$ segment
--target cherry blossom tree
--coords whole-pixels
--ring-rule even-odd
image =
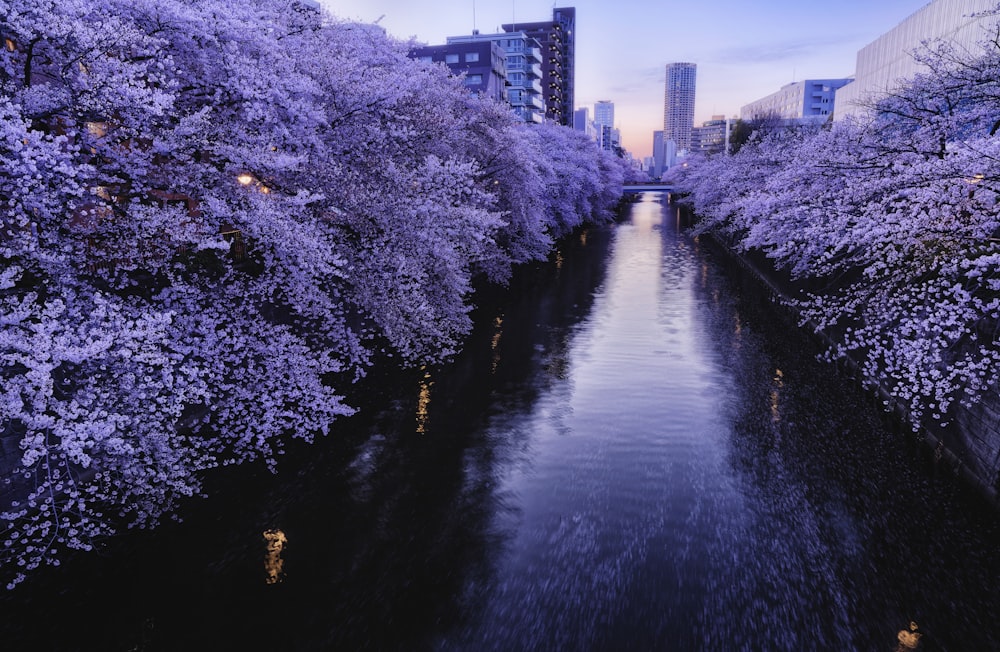
[[[457,350],[471,327],[472,287],[477,274],[502,283],[513,265],[546,257],[557,238],[586,221],[602,219],[621,189],[621,171],[589,143],[564,128],[518,124],[508,108],[472,95],[443,68],[408,59],[410,44],[396,41],[375,26],[344,22],[290,0],[239,3],[206,0],[0,0],[0,155],[0,378],[0,435],[19,439],[22,456],[3,479],[17,501],[3,512],[2,562],[15,583],[43,562],[57,563],[65,548],[85,548],[122,527],[153,525],[184,498],[199,494],[204,473],[220,465],[260,461],[273,469],[287,439],[326,435],[338,418],[354,412],[342,396],[376,359],[406,364],[440,363]]]
[[[798,277],[811,279],[812,292],[796,300],[804,319],[838,339],[833,355],[859,355],[866,373],[908,407],[916,424],[925,416],[943,420],[956,400],[978,400],[984,391],[993,391],[1000,372],[997,329],[1000,324],[998,194],[1000,177],[1000,122],[1000,44],[994,31],[976,56],[945,43],[931,43],[916,54],[927,70],[872,105],[867,116],[812,133],[774,132],[754,135],[737,155],[697,163],[676,176],[703,220],[701,228],[724,234],[741,250],[760,250]]]

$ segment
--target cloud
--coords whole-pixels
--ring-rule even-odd
[[[662,87],[665,77],[665,63],[664,65],[633,69],[626,75],[619,77],[616,82],[607,87],[611,94],[629,94],[646,91],[651,87]]]
[[[766,42],[719,49],[712,52],[705,59],[711,63],[725,64],[766,63],[798,59],[816,54],[820,54],[832,46],[841,46],[852,39],[839,38],[815,38]]]

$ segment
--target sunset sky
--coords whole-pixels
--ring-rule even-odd
[[[927,4],[927,0],[840,0],[834,4],[799,0],[717,0],[701,3],[672,0],[570,0],[557,5],[577,7],[576,107],[591,106],[599,99],[615,102],[615,117],[626,149],[640,157],[651,154],[653,131],[662,128],[664,68],[669,62],[688,61],[698,64],[696,125],[716,114],[737,116],[741,106],[778,90],[783,84],[809,78],[832,78],[852,76],[858,50]],[[380,23],[391,35],[431,44],[443,44],[447,36],[470,34],[475,27],[483,34],[501,31],[500,24],[514,22],[536,22],[552,18],[552,0],[321,0],[329,11],[341,18]]]

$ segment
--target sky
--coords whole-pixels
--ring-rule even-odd
[[[448,36],[466,35],[477,29],[484,34],[502,31],[501,24],[516,22],[538,22],[551,19],[553,6],[576,7],[576,107],[589,106],[606,99],[615,103],[615,126],[621,130],[623,147],[639,158],[651,155],[653,130],[662,129],[665,68],[667,63],[683,61],[697,63],[695,125],[718,115],[737,117],[742,106],[770,94],[794,80],[849,77],[853,74],[857,51],[928,3],[928,0],[840,0],[831,3],[812,0],[713,0],[706,2],[671,0],[563,0],[556,4],[549,0],[320,0],[338,18],[379,23],[391,36],[432,44],[443,44]]]

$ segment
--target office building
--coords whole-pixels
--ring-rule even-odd
[[[465,84],[471,91],[484,94],[500,102],[508,102],[507,90],[506,53],[499,43],[488,39],[449,42],[445,45],[415,47],[408,55],[412,58],[428,62],[445,63],[455,76],[465,74]]]
[[[574,120],[575,62],[575,8],[553,8],[552,21],[504,24],[502,27],[505,32],[522,32],[538,41],[543,56],[541,85],[543,89],[546,110],[545,117],[565,126],[571,126]]]
[[[616,131],[614,127],[614,103],[609,101],[599,101],[594,104],[594,124],[597,132],[599,145],[604,149],[609,150],[613,149],[615,135]]]
[[[692,127],[692,135],[691,152],[706,155],[712,155],[728,151],[729,133],[732,122],[726,119],[724,115],[715,115],[708,121],[703,122],[701,126]]]
[[[651,168],[651,177],[659,179],[665,170],[665,144],[662,130],[653,131],[653,152]]]
[[[668,168],[675,163],[674,157],[670,156],[671,150],[677,153],[690,150],[694,116],[696,81],[696,64],[684,62],[666,64],[664,104],[664,142],[674,142],[674,148],[668,148],[666,164]]]
[[[594,123],[597,125],[601,125],[614,126],[614,103],[609,101],[599,101],[594,104]]]
[[[812,79],[787,84],[778,91],[741,107],[740,118],[745,121],[764,119],[822,121],[834,114],[836,91],[851,82],[850,77],[836,79]]]
[[[575,110],[574,113],[573,128],[578,131],[585,132],[592,130],[592,122],[589,117],[589,107],[582,107]]]
[[[996,22],[997,16],[982,13],[996,8],[997,0],[933,0],[907,18],[894,28],[860,50],[857,55],[854,81],[837,90],[834,119],[839,120],[848,115],[863,113],[870,102],[898,87],[901,82],[926,69],[914,59],[911,53],[921,47],[924,41],[939,39],[952,43],[958,52],[981,52],[979,44],[985,38],[997,36],[989,28]]]
[[[545,115],[544,95],[542,85],[542,54],[540,45],[537,40],[522,32],[499,33],[483,35],[477,32],[467,36],[447,37],[446,42],[448,47],[465,47],[470,44],[485,43],[492,43],[503,52],[503,61],[507,87],[506,92],[506,100],[521,119],[529,123],[541,123]]]

